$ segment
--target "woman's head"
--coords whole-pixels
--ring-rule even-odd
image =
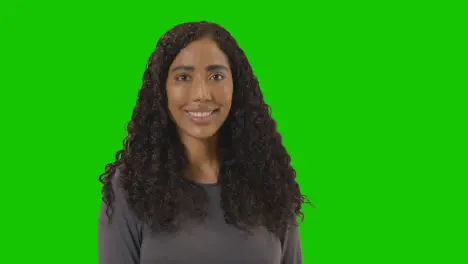
[[[218,46],[216,42],[209,38],[203,38],[194,41],[180,51],[173,61],[169,69],[165,86],[167,95],[169,115],[176,125],[181,135],[204,139],[209,138],[216,134],[219,129],[227,118],[231,108],[233,91],[233,79],[228,58]]]
[[[214,23],[200,22],[181,24],[171,29],[159,40],[155,50],[150,56],[134,111],[128,126],[128,135],[124,141],[124,147],[116,154],[116,161],[108,165],[100,178],[104,185],[104,200],[112,210],[112,194],[111,181],[105,176],[112,176],[118,166],[122,165],[122,184],[128,195],[128,201],[136,215],[156,229],[167,230],[177,225],[176,216],[183,214],[196,219],[204,219],[206,198],[203,189],[183,176],[188,167],[187,155],[179,134],[204,139],[219,133],[218,148],[220,172],[218,180],[221,190],[221,204],[225,212],[225,218],[228,223],[248,228],[261,224],[277,235],[301,213],[301,205],[306,201],[295,180],[295,172],[290,163],[290,158],[283,144],[267,105],[264,101],[258,82],[244,53],[227,31]],[[204,117],[196,112],[206,112],[212,116]]]
[[[216,134],[228,117],[236,94],[242,95],[244,87],[240,87],[238,82],[242,81],[239,74],[243,71],[251,72],[250,66],[244,54],[228,31],[216,24],[207,22],[181,24],[174,27],[161,37],[154,52],[149,59],[147,71],[153,78],[146,81],[158,82],[162,85],[154,86],[158,99],[167,100],[166,104],[167,114],[169,118],[168,122],[173,121],[181,134],[198,138],[207,138]]]

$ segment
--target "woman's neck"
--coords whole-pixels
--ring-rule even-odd
[[[216,183],[218,176],[218,169],[217,144],[217,137],[215,136],[211,138],[205,139],[199,139],[186,135],[181,135],[181,140],[185,147],[188,158],[189,164],[187,175],[189,179],[202,183]]]

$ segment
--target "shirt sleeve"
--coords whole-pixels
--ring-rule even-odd
[[[291,226],[287,231],[284,238],[283,242],[282,253],[282,259],[281,264],[303,264],[302,249],[300,238],[299,231],[297,226]]]
[[[98,264],[140,264],[141,230],[142,226],[135,216],[130,211],[122,188],[118,179],[122,176],[119,167],[111,178],[114,195],[111,223],[106,216],[106,206],[102,201],[98,219]]]

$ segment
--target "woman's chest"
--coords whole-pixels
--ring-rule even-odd
[[[146,231],[143,238],[140,255],[140,264],[155,264],[176,263],[205,264],[213,263],[220,264],[228,263],[257,264],[280,264],[281,256],[281,245],[278,239],[264,228],[254,230],[250,235],[238,229],[224,223],[209,223],[205,224],[183,229],[176,233],[151,235]]]

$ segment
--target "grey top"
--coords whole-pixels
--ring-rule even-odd
[[[210,204],[207,219],[204,223],[188,227],[171,234],[152,234],[147,227],[132,214],[126,201],[124,192],[117,180],[122,173],[118,169],[112,180],[115,194],[115,200],[112,219],[110,224],[105,214],[105,205],[102,204],[99,216],[98,235],[98,253],[99,264],[212,264],[299,264],[303,263],[299,234],[297,228],[290,228],[282,242],[264,228],[257,228],[251,236],[232,226],[225,223],[220,205],[220,195],[218,185],[214,184],[202,184],[208,195]]]

